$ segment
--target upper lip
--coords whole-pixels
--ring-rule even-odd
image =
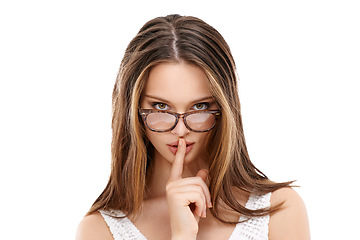
[[[177,142],[174,142],[166,145],[172,146],[176,146],[177,148],[178,144],[179,141],[175,141]],[[194,144],[194,142],[192,142],[185,140],[186,142],[186,146],[188,146]]]

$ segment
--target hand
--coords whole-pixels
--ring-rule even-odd
[[[196,239],[198,231],[198,224],[201,217],[205,218],[207,208],[211,206],[211,199],[208,187],[205,182],[208,174],[206,170],[203,169],[198,172],[195,177],[182,178],[183,167],[186,150],[186,144],[184,139],[179,139],[178,149],[176,153],[174,163],[173,161],[170,176],[166,188],[166,192],[170,218],[172,237],[172,239]],[[194,210],[189,206],[194,206]]]

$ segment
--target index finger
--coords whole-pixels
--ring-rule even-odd
[[[175,158],[172,164],[169,180],[169,181],[181,179],[182,177],[183,167],[186,150],[186,147],[185,140],[180,138],[178,144],[178,148],[176,153]]]

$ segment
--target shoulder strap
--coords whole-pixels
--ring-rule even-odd
[[[109,228],[111,233],[112,233],[114,240],[146,240],[145,236],[138,230],[135,226],[121,211],[117,210],[113,210],[109,211],[99,210]]]
[[[240,239],[253,240],[268,240],[269,227],[268,226],[270,217],[267,214],[267,216],[248,218],[250,217],[242,216],[240,217],[239,221],[244,221],[238,224],[237,224],[232,234],[229,239],[230,240]],[[252,192],[247,202],[245,207],[249,209],[254,210],[270,207],[270,201],[271,193],[266,194],[262,195],[257,195]]]

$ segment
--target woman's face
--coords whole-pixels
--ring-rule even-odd
[[[165,110],[178,113],[190,112],[196,110],[218,110],[218,107],[210,92],[209,84],[206,75],[202,69],[184,62],[178,63],[162,63],[153,67],[150,71],[146,85],[142,95],[140,104],[142,109]],[[179,138],[184,138],[187,143],[187,151],[185,157],[185,165],[195,161],[199,164],[206,163],[205,154],[204,154],[206,139],[209,132],[200,133],[194,132],[186,128],[181,117],[175,128],[168,132],[154,132],[146,127],[146,135],[155,148],[155,159],[161,159],[172,163],[175,158],[177,148],[176,146]]]

